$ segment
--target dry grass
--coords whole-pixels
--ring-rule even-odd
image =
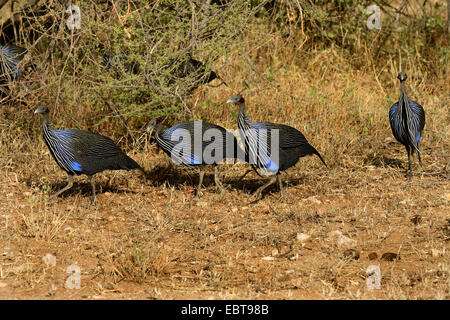
[[[106,172],[95,176],[102,188],[96,205],[90,205],[90,186],[86,177],[77,177],[74,187],[55,201],[47,201],[47,195],[65,185],[66,177],[51,158],[41,138],[26,136],[18,127],[10,127],[3,120],[0,143],[2,154],[0,161],[0,197],[2,204],[0,223],[0,298],[63,298],[236,299],[450,299],[449,254],[450,227],[449,152],[449,80],[410,74],[410,96],[425,107],[427,119],[422,145],[423,167],[414,166],[416,173],[411,181],[405,179],[406,153],[392,136],[387,119],[387,110],[399,94],[395,77],[399,67],[394,62],[378,72],[370,68],[359,70],[351,68],[338,50],[328,49],[308,55],[299,51],[294,62],[279,53],[277,39],[272,39],[249,54],[250,60],[231,55],[223,60],[222,72],[230,87],[204,87],[196,91],[190,102],[194,116],[235,129],[236,109],[222,103],[241,89],[244,80],[251,85],[243,92],[252,119],[284,123],[297,127],[321,153],[330,167],[327,171],[316,157],[304,158],[284,175],[286,183],[285,198],[278,200],[279,190],[273,185],[259,202],[249,204],[247,196],[264,182],[253,173],[241,183],[236,183],[247,165],[225,165],[220,170],[229,189],[221,195],[214,186],[212,170],[206,173],[204,197],[198,199],[193,196],[198,174],[172,165],[167,157],[148,141],[127,153],[151,172],[152,180],[145,183],[137,172]],[[81,267],[81,290],[64,289],[67,267],[73,263]],[[366,268],[379,263],[382,275],[381,290],[368,290],[366,286]],[[361,254],[356,261],[344,255],[347,246],[339,244],[332,232],[337,230],[354,241],[352,247]],[[55,254],[57,261],[55,268],[46,266],[41,259],[47,253]],[[399,253],[400,261],[381,261],[380,257],[387,252]],[[303,242],[296,239],[301,232],[311,237]],[[368,253],[377,252],[378,259],[369,260]]]

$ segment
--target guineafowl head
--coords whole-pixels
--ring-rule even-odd
[[[40,106],[36,109],[34,113],[36,114],[45,115],[49,113],[49,110],[47,106],[43,105]]]
[[[401,82],[405,81],[407,78],[407,76],[405,72],[401,71],[401,73],[400,71],[397,78],[401,81],[399,82]]]
[[[245,103],[245,99],[240,95],[236,95],[232,97],[225,102],[227,103],[243,104]]]
[[[157,132],[159,132],[162,128],[162,120],[159,118],[152,118],[148,123],[145,130],[147,133],[153,131],[151,130],[155,130]]]

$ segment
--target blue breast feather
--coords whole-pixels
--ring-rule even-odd
[[[75,172],[82,172],[82,165],[78,162],[74,160],[74,157],[71,148],[70,144],[72,140],[72,134],[70,130],[55,130],[54,132],[56,138],[58,142],[58,151],[60,156],[64,158],[64,159],[74,171]]]
[[[188,130],[180,127],[181,124],[177,124],[165,130],[162,136],[166,140],[171,141],[172,147],[177,149],[175,152],[183,150],[180,156],[187,162],[194,165],[199,165],[203,163],[198,156],[191,153],[190,151],[192,148],[191,144],[183,141],[184,136],[190,132]],[[177,131],[175,130],[180,129],[184,131]],[[178,133],[175,136],[174,133]]]
[[[258,152],[262,159],[264,163],[263,162],[264,171],[274,173],[279,171],[279,166],[276,162],[271,159],[270,148],[267,144],[269,135],[269,130],[264,123],[256,122],[252,122],[251,125],[252,129],[254,129],[256,133],[258,142]]]

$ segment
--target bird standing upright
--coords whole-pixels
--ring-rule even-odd
[[[198,121],[188,121],[177,124],[169,128],[163,129],[161,123],[157,124],[155,130],[155,137],[158,145],[175,163],[180,164],[189,168],[200,167],[199,182],[196,193],[199,197],[201,194],[201,188],[204,176],[203,165],[215,165],[215,182],[218,187],[223,190],[223,187],[218,177],[217,166],[222,161],[227,158],[236,158],[240,149],[236,139],[233,134],[222,127],[208,122],[196,120]]]
[[[399,101],[393,104],[389,111],[389,119],[392,131],[393,134],[397,141],[404,145],[408,154],[408,177],[412,178],[412,160],[414,152],[417,153],[420,165],[421,163],[421,158],[420,154],[419,143],[425,124],[425,112],[422,106],[408,98],[404,83],[407,78],[406,72],[400,72],[397,77],[400,82],[400,94]]]
[[[319,152],[312,146],[308,142],[302,133],[296,129],[286,125],[267,122],[252,122],[249,117],[246,110],[244,97],[237,95],[229,99],[226,103],[233,103],[239,106],[238,125],[241,139],[245,147],[246,158],[255,170],[255,166],[261,170],[266,175],[272,175],[271,180],[256,190],[251,197],[262,194],[263,190],[272,184],[277,180],[280,187],[280,199],[283,195],[283,191],[282,182],[279,173],[293,166],[298,162],[299,158],[308,155],[316,154],[326,167],[327,166]]]
[[[73,186],[73,175],[87,174],[91,183],[94,203],[96,198],[95,189],[95,184],[93,180],[93,175],[104,170],[125,170],[138,169],[145,174],[145,171],[134,160],[129,157],[108,137],[87,131],[74,129],[64,130],[57,130],[53,128],[49,120],[49,109],[45,106],[40,106],[35,110],[35,114],[41,115],[43,122],[43,137],[53,157],[57,163],[68,174],[68,185],[50,197],[56,197]]]

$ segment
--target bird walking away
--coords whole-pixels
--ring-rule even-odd
[[[252,122],[249,117],[245,105],[245,100],[241,95],[236,95],[227,100],[227,103],[233,103],[239,106],[238,121],[238,127],[241,139],[244,145],[246,160],[249,161],[255,171],[257,167],[263,174],[271,176],[270,180],[254,192],[251,197],[262,195],[262,191],[272,184],[278,181],[280,189],[280,198],[283,198],[283,188],[280,173],[296,164],[300,158],[309,155],[317,155],[324,165],[328,167],[319,152],[309,143],[301,132],[294,128],[286,125],[267,122]],[[249,172],[248,170],[244,175]]]
[[[87,174],[92,187],[93,199],[93,203],[96,200],[95,183],[93,179],[93,175],[104,170],[126,170],[139,169],[145,176],[145,171],[141,166],[128,156],[108,137],[99,134],[77,129],[61,130],[54,129],[49,120],[49,109],[45,106],[40,106],[35,110],[35,114],[41,115],[43,122],[43,137],[53,157],[57,163],[68,175],[68,184],[50,197],[56,197],[65,191],[71,188],[73,184],[73,175]]]
[[[192,80],[187,84],[187,92],[190,93],[201,85],[209,83],[215,79],[219,79],[223,84],[227,85],[225,81],[215,72],[211,70],[207,70],[206,65],[199,61],[190,57],[189,57],[179,62],[173,58],[169,62],[169,66],[173,69],[172,74],[175,78],[184,79],[188,79]]]
[[[203,165],[214,165],[215,169],[214,177],[216,186],[223,190],[224,188],[218,176],[217,165],[223,162],[224,159],[236,158],[239,152],[243,153],[240,149],[234,135],[222,127],[208,122],[196,120],[197,121],[188,121],[177,124],[169,128],[163,129],[161,123],[156,124],[155,129],[155,137],[158,145],[175,163],[190,168],[199,167],[199,182],[197,187],[196,196],[202,196],[201,190],[204,174]]]
[[[15,45],[2,45],[0,48],[0,82],[9,82],[16,79],[20,77],[21,73],[21,69],[19,67],[19,63],[24,57],[27,51],[26,49]]]
[[[398,141],[405,146],[408,156],[408,177],[412,178],[412,162],[414,153],[416,153],[421,165],[421,158],[419,146],[419,142],[425,125],[425,112],[422,106],[408,98],[405,87],[405,81],[407,78],[406,72],[400,72],[397,77],[400,82],[400,94],[399,101],[393,104],[389,111],[389,119],[392,132],[397,141]]]

